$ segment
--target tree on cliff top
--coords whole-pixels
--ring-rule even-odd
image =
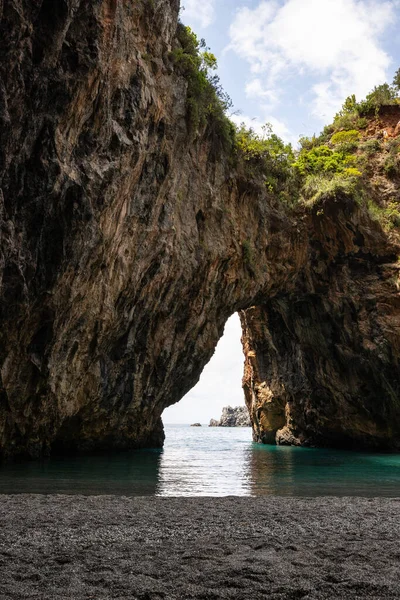
[[[393,85],[395,89],[399,92],[400,92],[400,67],[396,72],[393,81]]]

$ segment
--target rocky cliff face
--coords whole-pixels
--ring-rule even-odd
[[[385,166],[400,143],[400,107],[391,106],[381,110],[380,117],[370,119],[362,138],[376,149],[369,157],[366,167],[368,196],[375,199],[377,209],[366,211],[365,204],[340,195],[332,202],[326,199],[316,203],[304,217],[309,235],[304,265],[301,269],[294,290],[289,293],[281,291],[260,305],[240,313],[243,330],[243,344],[246,360],[243,384],[246,400],[252,419],[255,440],[270,443],[367,448],[400,449],[400,382],[399,359],[400,321],[400,274],[398,220],[400,196],[398,169],[389,180],[385,174]],[[390,216],[390,228],[384,231],[380,220],[376,218],[376,211]]]
[[[228,406],[223,408],[222,414],[219,421],[212,419],[211,418],[209,426],[212,427],[250,427],[251,423],[248,410],[245,406],[241,406],[235,407]]]
[[[133,447],[162,444],[163,434],[160,416],[165,407],[181,398],[197,381],[204,365],[210,358],[230,314],[249,305],[271,288],[278,288],[296,272],[302,241],[295,222],[287,223],[281,207],[266,199],[263,189],[242,179],[240,172],[232,169],[223,153],[215,160],[215,143],[209,130],[196,137],[189,133],[186,118],[186,80],[175,73],[169,54],[175,43],[178,4],[175,0],[129,3],[110,1],[82,2],[77,0],[30,2],[11,0],[3,3],[0,28],[1,62],[1,266],[2,270],[0,362],[1,366],[0,445],[2,453],[38,455],[56,448]],[[255,255],[270,253],[271,264],[250,265],[244,250],[245,241]],[[278,253],[288,259],[284,268],[275,262]]]
[[[196,383],[223,332],[224,323],[233,312],[259,306],[242,313],[247,360],[245,390],[257,440],[287,439],[293,441],[352,439],[385,446],[399,435],[398,384],[399,329],[397,284],[398,248],[363,210],[345,200],[310,211],[291,211],[266,192],[263,183],[247,176],[239,161],[234,167],[209,127],[194,135],[187,126],[186,81],[176,71],[169,52],[176,46],[178,0],[126,3],[109,0],[35,0],[5,0],[0,3],[0,273],[0,454],[36,456],[58,450],[152,446],[163,444],[162,410],[182,397]]]
[[[399,410],[400,388],[398,356],[397,352],[400,329],[398,288],[400,264],[393,249],[380,229],[354,205],[343,199],[342,203],[323,207],[323,214],[318,214],[318,209],[310,216],[309,227],[312,232],[305,269],[300,274],[296,291],[289,293],[279,293],[264,304],[241,313],[246,364],[243,383],[247,402],[253,420],[255,440],[287,444],[395,448],[399,446],[400,415]]]

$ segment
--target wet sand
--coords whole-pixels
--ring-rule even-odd
[[[388,599],[400,599],[400,499],[321,498],[317,499],[275,497],[253,498],[145,498],[15,495],[0,497],[0,599],[127,599],[154,600],[235,598],[240,599]]]

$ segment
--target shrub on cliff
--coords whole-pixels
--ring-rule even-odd
[[[352,129],[353,130],[342,131],[336,132],[331,138],[330,143],[335,146],[335,151],[341,153],[345,155],[353,153],[358,149],[358,143],[360,138],[360,134],[358,130]]]
[[[393,81],[393,87],[398,91],[396,92],[400,92],[400,67],[396,72]]]
[[[371,156],[381,151],[381,144],[378,139],[373,138],[366,141],[362,144],[360,145],[360,149],[365,152],[368,156]]]
[[[385,230],[389,231],[395,228],[400,228],[400,216],[399,211],[398,204],[394,202],[389,202],[387,206],[380,206],[376,203],[368,199],[367,206],[369,213],[374,220],[378,221]]]
[[[278,195],[281,199],[292,203],[297,198],[299,186],[293,166],[295,158],[291,144],[286,144],[272,131],[272,127],[268,122],[262,129],[262,134],[256,133],[253,129],[249,129],[243,124],[236,129],[236,144],[237,152],[244,158],[248,175],[262,177],[267,188],[270,192]]]
[[[357,151],[359,144],[356,142],[343,142],[345,143],[338,144],[335,148],[336,151],[341,153],[344,154],[351,154]]]
[[[233,143],[234,129],[224,112],[232,105],[229,97],[223,90],[215,73],[217,62],[215,55],[211,53],[204,40],[200,40],[190,28],[178,23],[177,38],[179,46],[172,51],[171,56],[177,72],[187,80],[187,111],[190,131],[196,135],[201,128],[208,128],[208,133],[212,137],[214,144],[231,147]]]
[[[359,103],[354,95],[348,97],[335,117],[332,125],[326,126],[320,135],[300,139],[300,147],[294,167],[300,175],[302,182],[300,197],[306,205],[312,205],[323,200],[350,197],[367,207],[374,219],[378,219],[386,230],[400,227],[400,217],[398,200],[393,188],[393,182],[387,181],[386,188],[384,179],[397,181],[400,177],[400,143],[398,139],[387,139],[380,141],[376,138],[361,140],[369,134],[361,134],[360,129],[366,129],[371,120],[379,125],[379,120],[375,118],[382,106],[400,105],[400,69],[398,69],[392,87],[388,84],[377,86]],[[382,198],[382,189],[386,189],[387,195]]]
[[[397,178],[400,174],[400,141],[397,139],[392,139],[387,142],[384,147],[385,153],[385,157],[382,165],[383,171],[386,177],[393,179]]]
[[[345,101],[341,109],[336,115],[333,123],[335,130],[342,129],[362,129],[366,127],[367,123],[365,116],[373,113],[377,113],[382,106],[393,105],[399,103],[398,93],[400,88],[396,83],[400,83],[400,68],[396,75],[392,86],[387,83],[377,86],[368,94],[364,100],[357,102],[355,95],[349,96]]]
[[[262,134],[258,134],[252,129],[247,129],[243,123],[237,130],[236,139],[238,148],[241,150],[246,160],[250,161],[254,159],[259,160],[263,160],[269,162],[272,166],[284,168],[288,168],[292,163],[294,159],[294,154],[291,144],[285,144],[277,135],[273,133],[271,124],[267,123],[262,128]]]
[[[309,151],[310,150],[317,146],[321,145],[325,140],[321,140],[321,136],[317,136],[314,134],[313,136],[309,137],[303,136],[299,138],[299,144],[301,149]]]
[[[333,124],[331,125],[332,133],[338,130],[346,129],[345,130],[361,129],[358,123],[360,116],[357,109],[358,104],[357,103],[356,97],[354,94],[346,98],[346,99],[342,106],[341,110],[335,115]]]
[[[351,197],[357,201],[361,199],[361,190],[360,179],[361,173],[356,169],[350,168],[342,173],[330,174],[313,174],[306,177],[302,190],[303,199],[306,205],[310,206],[322,200],[335,199],[345,196]]]
[[[333,145],[337,145],[339,144],[356,142],[360,139],[360,134],[358,130],[351,129],[353,130],[342,131],[335,133],[330,140]]]
[[[320,145],[322,146],[315,147],[308,151],[304,149],[300,151],[297,160],[294,165],[301,175],[305,175],[323,173],[340,173],[355,165],[356,159],[354,156],[333,150],[325,145]]]
[[[391,154],[389,154],[386,158],[383,165],[383,169],[386,176],[390,179],[392,179],[396,177],[400,174],[400,161]]]
[[[371,108],[374,109],[379,109],[380,106],[395,104],[397,97],[397,91],[391,86],[387,83],[383,84],[375,87],[366,97],[365,101],[362,101],[359,105],[358,110],[361,114],[370,112]]]

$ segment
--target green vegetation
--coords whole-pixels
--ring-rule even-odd
[[[334,118],[333,126],[335,131],[342,129],[351,129],[354,127],[357,129],[362,129],[366,127],[367,123],[365,116],[379,113],[380,108],[384,106],[400,104],[400,100],[399,96],[400,88],[397,84],[400,83],[400,69],[396,74],[392,87],[387,82],[376,87],[368,94],[364,100],[357,102],[355,95],[349,96],[345,101],[341,109]]]
[[[326,173],[341,173],[350,167],[354,166],[356,160],[354,156],[342,152],[338,152],[325,145],[314,147],[310,150],[301,150],[295,163],[294,166],[303,176],[311,174]]]
[[[373,219],[376,220],[386,228],[390,230],[394,228],[400,228],[400,215],[397,203],[391,202],[385,207],[382,207],[368,199],[367,204],[369,212]]]
[[[357,151],[360,145],[356,142],[345,142],[336,146],[336,151],[341,153],[344,154],[351,154]]]
[[[206,129],[218,151],[222,145],[225,149],[232,147],[234,140],[234,126],[226,116],[225,112],[231,105],[230,98],[223,91],[220,85],[218,76],[212,73],[217,69],[217,60],[207,47],[204,40],[199,40],[195,33],[189,28],[180,23],[178,27],[177,36],[180,46],[172,51],[171,57],[178,73],[185,77],[187,81],[187,106],[189,126],[192,133],[196,134],[202,129]]]
[[[397,138],[389,140],[386,144],[386,148],[389,153],[395,156],[396,155],[400,153],[400,140]]]
[[[298,173],[293,167],[295,155],[291,144],[285,144],[277,135],[272,132],[272,127],[268,122],[263,128],[261,136],[251,129],[247,129],[244,124],[236,129],[236,148],[237,154],[243,156],[246,166],[246,170],[249,176],[263,180],[267,190],[275,195],[283,202],[289,205],[293,205],[298,201],[300,185]]]
[[[386,176],[390,179],[395,178],[396,176],[399,172],[399,164],[394,157],[390,154],[386,157],[383,167]]]
[[[371,112],[371,109],[377,110],[382,106],[387,105],[396,104],[397,98],[397,91],[393,87],[386,83],[378,86],[375,86],[371,93],[367,95],[365,101],[361,102],[360,107],[361,114],[367,114]]]
[[[336,198],[350,196],[359,203],[365,202],[369,193],[369,182],[363,172],[371,172],[370,157],[383,153],[387,155],[381,167],[387,178],[396,178],[400,173],[399,140],[391,140],[382,144],[377,138],[362,142],[362,131],[368,126],[368,118],[360,116],[360,106],[365,107],[365,102],[371,106],[377,106],[381,103],[398,103],[390,86],[385,85],[376,87],[363,103],[357,103],[355,96],[348,97],[333,124],[326,127],[319,136],[306,137],[300,138],[300,148],[297,152],[273,134],[268,125],[261,136],[243,126],[236,130],[236,146],[248,165],[248,175],[263,175],[267,189],[289,204],[303,201],[307,205],[311,205],[323,199]],[[390,210],[379,208],[375,214],[383,215],[387,223],[389,213],[391,226],[397,226],[397,205],[392,205]],[[347,126],[339,131],[338,124]]]
[[[344,130],[349,131],[359,131],[366,128],[368,121],[366,117],[379,113],[379,110],[384,106],[400,104],[400,100],[399,96],[400,90],[400,68],[396,74],[392,86],[386,83],[375,87],[362,101],[358,102],[355,95],[349,96],[345,101],[341,109],[336,115],[332,125],[325,128],[323,132],[327,135]]]
[[[254,263],[253,250],[249,240],[245,240],[242,244],[242,246],[243,260],[248,269],[253,272],[254,270]]]
[[[381,144],[378,140],[373,138],[366,141],[360,145],[360,149],[364,152],[369,156],[376,154],[376,153],[381,151]]]
[[[330,140],[333,145],[348,143],[358,142],[360,138],[360,131],[352,129],[354,130],[341,131],[334,134]]]
[[[327,126],[320,135],[300,139],[300,149],[292,166],[300,174],[300,197],[306,205],[311,205],[323,199],[338,198],[345,195],[350,196],[359,203],[365,202],[374,218],[380,218],[383,227],[400,227],[400,216],[397,202],[386,201],[386,207],[379,206],[378,195],[374,203],[371,198],[374,194],[368,178],[363,173],[372,174],[380,170],[389,179],[397,179],[400,175],[400,141],[396,139],[381,142],[377,139],[362,140],[362,132],[368,125],[369,119],[378,113],[382,106],[393,105],[400,105],[398,94],[400,90],[400,68],[397,72],[392,86],[385,84],[375,87],[365,100],[358,103],[354,95],[347,98],[332,125]]]
[[[318,137],[314,134],[313,136],[309,138],[304,136],[300,137],[299,142],[300,148],[303,150],[310,150],[317,146],[326,141],[326,140],[322,135]]]
[[[260,167],[263,172],[267,172],[283,179],[290,175],[291,167],[294,160],[294,154],[291,144],[286,144],[276,135],[272,131],[272,126],[268,123],[263,128],[263,132],[260,136],[252,129],[248,129],[242,124],[236,131],[236,144],[237,148],[242,154],[245,160],[253,165]]]
[[[396,72],[393,81],[393,86],[398,93],[400,92],[400,67]]]
[[[228,96],[223,91],[216,73],[217,62],[204,41],[198,39],[191,29],[180,24],[177,33],[177,46],[171,53],[171,58],[177,73],[187,80],[187,120],[190,134],[195,137],[206,136],[211,142],[211,152],[217,155],[223,150],[230,161],[245,170],[245,177],[256,185],[263,184],[267,190],[282,202],[289,206],[302,202],[309,206],[324,199],[345,197],[351,197],[359,203],[366,203],[374,217],[390,223],[392,227],[399,225],[400,219],[396,203],[386,202],[386,207],[378,206],[379,202],[372,202],[371,197],[379,193],[379,186],[370,185],[369,176],[376,170],[392,180],[400,176],[399,140],[380,141],[374,138],[363,141],[364,131],[383,106],[400,104],[400,68],[396,73],[392,86],[386,83],[375,87],[360,103],[354,95],[348,97],[330,125],[326,126],[320,135],[300,138],[300,149],[296,151],[276,135],[268,123],[260,134],[242,124],[237,128],[225,114],[232,104]],[[246,240],[242,245],[244,262],[250,270],[253,262],[252,249]]]
[[[259,159],[264,159],[271,160],[276,165],[286,164],[290,160],[294,159],[293,149],[290,144],[286,144],[275,134],[273,134],[271,125],[267,123],[262,129],[263,133],[260,135],[251,129],[246,129],[243,123],[238,129],[236,137],[237,145],[242,151],[246,160]]]
[[[252,129],[247,129],[243,126],[237,127],[229,120],[225,113],[231,106],[230,98],[223,92],[215,72],[217,65],[216,57],[211,53],[204,40],[199,40],[190,28],[180,24],[177,33],[179,46],[172,51],[171,58],[177,72],[187,80],[187,96],[186,100],[189,129],[192,135],[196,136],[202,131],[211,138],[213,151],[217,153],[222,149],[230,151],[232,160],[236,160],[241,155],[244,159],[248,175],[254,177],[261,176],[268,190],[278,195],[284,201],[292,201],[297,195],[298,186],[295,182],[296,175],[292,166],[295,159],[291,145],[285,143],[273,133],[270,125],[266,124],[261,135],[256,134]]]
[[[306,205],[313,205],[321,200],[333,199],[334,200],[344,196],[350,196],[360,201],[361,196],[361,187],[359,181],[361,173],[357,173],[335,174],[328,176],[322,174],[310,175],[305,180],[302,190],[302,194]]]
[[[301,179],[300,197],[306,205],[311,205],[323,199],[338,198],[343,195],[350,196],[359,203],[365,203],[374,218],[379,218],[383,226],[391,228],[400,226],[400,216],[397,202],[386,201],[385,207],[379,206],[379,185],[374,191],[370,184],[369,176],[379,171],[389,179],[397,179],[400,175],[400,141],[396,139],[384,141],[373,139],[362,141],[363,133],[371,119],[378,114],[382,106],[400,105],[400,68],[396,74],[393,85],[385,84],[375,87],[365,99],[358,103],[354,95],[348,97],[330,125],[325,127],[320,135],[300,139],[300,148],[293,166],[299,172]],[[371,197],[377,197],[374,202]]]
[[[386,154],[385,159],[383,165],[383,170],[385,175],[390,179],[397,178],[400,174],[400,141],[397,139],[391,139],[385,146]]]
[[[313,145],[310,150],[306,150],[307,144],[303,146],[293,167],[298,170],[303,179],[301,195],[306,205],[311,205],[323,199],[334,199],[346,195],[358,198],[360,194],[360,178],[362,174],[356,167],[358,159],[348,151],[353,151],[354,140],[356,137],[354,131],[342,133],[351,135],[338,136],[335,142],[339,144],[334,150],[325,144],[318,146]]]

